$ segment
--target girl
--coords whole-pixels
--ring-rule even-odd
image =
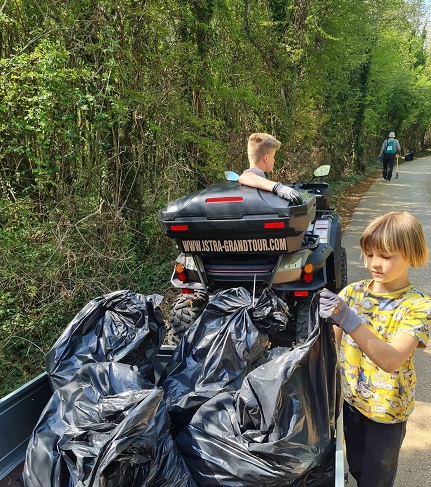
[[[351,475],[355,478],[359,487],[390,487],[394,485],[400,449],[405,435],[407,420],[413,409],[416,378],[413,360],[417,347],[425,348],[430,335],[431,323],[431,298],[411,284],[408,275],[410,266],[419,267],[428,263],[428,251],[422,228],[417,219],[407,212],[391,212],[376,219],[366,228],[359,242],[364,260],[372,278],[349,285],[338,296],[324,288],[320,295],[320,316],[331,319],[336,323],[335,332],[340,348],[340,361],[345,402],[343,412],[347,459]]]

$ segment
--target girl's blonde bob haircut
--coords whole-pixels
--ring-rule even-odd
[[[426,242],[422,227],[416,218],[408,212],[405,211],[401,212],[391,212],[377,218],[368,225],[361,237],[360,244],[365,263],[367,253],[371,251],[382,253],[390,253],[399,252],[410,265],[415,268],[420,267],[428,263],[428,251]]]

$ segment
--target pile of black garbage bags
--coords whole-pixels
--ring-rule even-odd
[[[163,297],[156,295],[146,296],[129,291],[119,291],[94,299],[79,312],[56,342],[46,358],[46,366],[53,393],[34,430],[28,446],[22,480],[25,487],[166,487],[331,486],[333,482],[336,419],[340,410],[340,384],[333,330],[318,317],[318,295],[311,304],[309,319],[310,338],[303,344],[287,348],[272,348],[268,336],[284,329],[288,318],[288,308],[269,290],[265,291],[256,303],[244,288],[234,288],[215,295],[209,302],[202,315],[186,333],[164,368],[160,370],[160,352],[165,336],[165,323],[159,307]]]

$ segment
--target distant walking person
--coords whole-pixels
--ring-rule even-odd
[[[383,163],[382,179],[387,181],[391,181],[395,158],[397,153],[401,154],[401,147],[399,141],[395,137],[395,132],[390,132],[388,137],[383,143],[379,154],[382,159]]]

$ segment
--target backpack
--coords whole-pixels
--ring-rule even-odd
[[[385,150],[385,154],[395,154],[395,152],[394,139],[387,141],[387,146]]]

